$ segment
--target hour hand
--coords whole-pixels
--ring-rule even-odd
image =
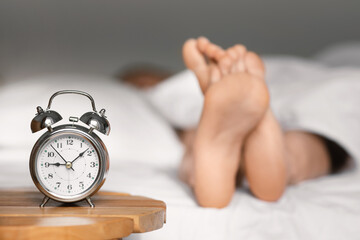
[[[66,164],[65,164],[67,168],[69,168],[74,171],[73,167],[72,166],[71,162],[67,162],[59,152],[51,145],[50,145],[53,149],[61,158]]]
[[[56,163],[49,163],[49,165],[54,165],[58,167],[61,165],[67,165],[65,164],[61,164],[58,162]]]

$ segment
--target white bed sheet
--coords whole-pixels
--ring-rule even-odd
[[[167,222],[162,229],[144,234],[134,234],[127,239],[165,240],[216,239],[332,239],[359,239],[360,233],[360,173],[352,172],[305,182],[296,186],[290,186],[279,202],[269,203],[258,200],[245,190],[237,190],[231,204],[226,208],[221,210],[213,209],[207,209],[198,207],[189,188],[179,181],[176,175],[176,165],[159,166],[149,163],[130,161],[126,161],[111,167],[108,177],[103,189],[147,196],[165,201],[167,205]],[[24,158],[17,161],[8,161],[6,155],[2,155],[0,160],[2,167],[0,178],[0,186],[9,188],[18,187],[29,187],[34,188],[28,169],[28,162]],[[7,154],[16,154],[16,150]]]
[[[174,139],[174,135],[162,119],[158,119],[151,113],[138,113],[144,110],[143,105],[139,106],[131,105],[131,109],[139,109],[135,113],[130,111],[129,118],[123,119],[123,123],[129,123],[130,119],[134,119],[151,117],[148,128],[143,125],[145,131],[149,131],[156,126],[156,132],[160,131],[162,136],[155,144],[169,144],[165,147],[172,150],[159,154],[162,150],[151,143],[151,137],[139,142],[139,148],[144,147],[144,153],[131,155],[131,151],[136,150],[129,145],[128,151],[118,151],[114,142],[117,138],[121,138],[121,143],[126,144],[127,137],[131,137],[131,142],[136,144],[136,140],[144,137],[143,132],[136,130],[136,124],[133,125],[130,132],[118,125],[121,129],[113,140],[108,142],[110,147],[111,163],[109,174],[103,189],[147,196],[165,201],[167,205],[167,222],[161,230],[143,234],[134,234],[127,239],[169,240],[214,239],[351,239],[360,239],[360,171],[351,171],[301,183],[295,186],[290,186],[282,198],[277,203],[269,203],[256,199],[246,190],[237,190],[230,205],[224,209],[207,209],[198,207],[190,189],[177,178],[177,167],[181,153],[180,143]],[[33,142],[37,138],[27,136],[25,140],[18,145],[15,137],[8,145],[1,134],[0,139],[0,188],[28,187],[34,188],[28,169],[28,158]],[[19,137],[22,131],[29,131],[28,126],[35,106],[30,99],[22,109],[26,112],[25,127],[17,133]],[[101,105],[105,107],[112,103],[102,102],[107,94],[102,94],[100,98]],[[153,146],[157,153],[148,158],[143,157],[150,153]],[[14,117],[24,117],[22,112],[13,111]],[[48,95],[51,89],[47,88],[43,91]],[[121,136],[122,130],[130,136]],[[113,115],[113,120],[122,116],[119,112],[120,116]],[[46,101],[49,97],[43,95],[42,99]],[[160,129],[159,125],[164,125],[164,129]],[[11,128],[5,132],[12,133]]]

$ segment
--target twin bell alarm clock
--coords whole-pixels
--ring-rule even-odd
[[[38,140],[35,144],[32,150],[29,164],[31,176],[38,190],[45,195],[40,207],[44,207],[48,200],[52,199],[60,202],[69,203],[86,200],[91,207],[95,207],[90,198],[90,197],[97,192],[104,183],[109,167],[109,158],[107,150],[103,142],[95,133],[95,131],[108,135],[110,131],[110,125],[105,115],[105,109],[96,110],[94,99],[88,93],[74,90],[63,90],[55,93],[50,97],[48,105],[45,111],[38,105],[37,112],[31,123],[31,129],[33,133],[37,132],[43,129],[48,129]],[[54,127],[53,125],[62,120],[61,115],[50,108],[55,97],[62,94],[78,94],[86,97],[91,101],[92,111],[84,113],[80,118],[71,116],[69,119],[70,123]],[[76,123],[80,120],[86,126],[81,126]]]

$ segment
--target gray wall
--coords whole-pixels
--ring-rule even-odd
[[[112,74],[120,67],[131,62],[152,62],[176,70],[183,68],[181,57],[181,46],[185,39],[202,35],[208,36],[212,40],[226,47],[235,43],[245,43],[249,48],[261,53],[292,54],[307,56],[330,44],[343,41],[360,40],[360,1],[334,0],[305,0],[301,1],[279,0],[261,0],[215,1],[205,0],[193,1],[145,0],[141,1],[131,0],[73,0],[69,1],[37,0],[1,0],[0,5],[0,73],[5,79],[13,77],[43,73],[77,72],[82,73]]]

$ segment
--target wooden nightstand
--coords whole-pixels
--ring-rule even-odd
[[[81,202],[74,204],[63,204],[52,200],[47,204],[45,208],[39,208],[43,196],[40,192],[26,190],[24,191],[16,191],[2,190],[0,193],[0,239],[5,240],[9,239],[14,240],[19,239],[23,240],[34,239],[38,240],[63,239],[69,240],[72,239],[114,239],[126,237],[133,233],[140,233],[161,229],[166,219],[166,207],[165,203],[161,201],[139,196],[133,196],[128,194],[108,192],[98,192],[92,199],[96,207],[90,209],[86,202]]]

